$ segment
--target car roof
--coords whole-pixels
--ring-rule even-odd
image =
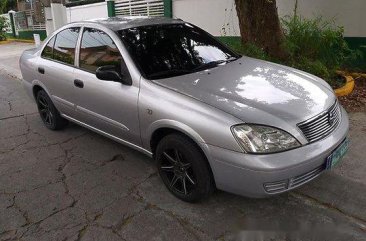
[[[79,22],[77,23],[95,23],[100,24],[114,31],[143,26],[153,25],[172,24],[179,24],[184,23],[184,21],[180,19],[175,19],[163,17],[142,17],[138,16],[140,17],[115,17],[96,19],[91,20],[87,20]]]

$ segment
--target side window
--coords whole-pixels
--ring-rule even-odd
[[[67,64],[74,65],[75,53],[76,46],[79,32],[81,28],[75,27],[73,28],[69,28],[62,31],[56,35],[56,40],[54,46],[53,55],[53,59]]]
[[[80,68],[90,72],[95,73],[97,68],[102,66],[111,65],[115,65],[117,70],[121,70],[122,57],[117,47],[111,38],[107,34],[102,31],[94,29],[89,28],[85,28],[83,34],[81,43],[80,56],[80,62],[79,66]]]
[[[53,49],[55,41],[55,36],[50,40],[49,41],[46,46],[45,46],[41,55],[41,57],[46,58],[53,58]]]

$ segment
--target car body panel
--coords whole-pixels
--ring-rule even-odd
[[[333,105],[336,99],[331,88],[322,80],[314,76],[306,75],[287,67],[246,57],[242,57],[241,59],[225,64],[220,65],[212,69],[178,77],[156,80],[154,82],[183,94],[190,96],[198,100],[222,110],[240,119],[246,123],[253,123],[278,127],[286,130],[302,142],[307,142],[298,132],[295,125],[314,116]]]
[[[257,198],[264,197],[271,195],[265,191],[263,187],[264,183],[276,182],[290,179],[307,173],[325,164],[327,158],[338,146],[347,137],[349,129],[349,123],[347,114],[342,107],[342,119],[341,123],[335,131],[329,136],[317,142],[306,145],[294,150],[268,155],[256,155],[244,154],[228,150],[213,146],[208,146],[210,157],[210,164],[214,175],[217,188],[223,190],[240,195]],[[301,185],[311,181],[322,173],[324,170],[314,177],[304,181]],[[285,190],[288,192],[291,188]]]
[[[261,197],[270,195],[263,190],[263,183],[286,179],[308,171],[325,162],[325,159],[348,134],[348,114],[342,109],[341,123],[333,133],[319,141],[310,144],[297,126],[298,123],[318,115],[333,105],[336,100],[333,91],[327,83],[316,77],[295,69],[245,57],[229,63],[220,65],[215,68],[177,77],[150,81],[143,77],[115,31],[125,28],[154,24],[184,23],[183,21],[158,18],[113,18],[105,20],[86,21],[67,25],[53,33],[40,48],[24,52],[20,60],[24,86],[29,94],[34,98],[32,91],[35,86],[40,86],[47,92],[63,117],[67,119],[151,156],[152,152],[151,139],[155,132],[165,128],[176,130],[191,138],[202,150],[206,156],[212,170],[217,187],[223,190],[246,196]],[[41,57],[41,52],[51,37],[64,29],[76,26],[81,27],[81,34],[84,27],[96,28],[105,32],[113,39],[125,62],[132,79],[132,85],[128,86],[118,82],[100,81],[94,74],[80,69],[78,65],[81,36],[78,40],[74,66],[67,66]],[[233,136],[230,127],[243,123],[252,123],[273,126],[284,130],[294,136],[303,146],[286,152],[263,155],[246,154]],[[84,88],[76,88],[73,83],[76,78],[84,81]],[[45,75],[40,75],[37,70],[40,66],[45,68]]]

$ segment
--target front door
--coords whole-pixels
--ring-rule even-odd
[[[118,71],[120,71],[124,78],[131,78],[128,71],[121,54],[111,37],[103,31],[91,28],[84,28],[80,45],[79,64],[79,68],[75,70],[75,86],[77,98],[76,105],[79,120],[92,127],[111,135],[137,145],[141,144],[138,116],[138,101],[139,87],[138,80],[132,80],[132,86],[125,85],[120,82],[107,81],[98,79],[95,74],[98,67],[110,65],[114,65]]]

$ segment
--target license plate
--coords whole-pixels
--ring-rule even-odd
[[[349,147],[349,141],[350,140],[346,139],[337,147],[330,156],[328,156],[326,163],[326,168],[329,169],[330,169],[336,166],[344,156],[347,152]]]

